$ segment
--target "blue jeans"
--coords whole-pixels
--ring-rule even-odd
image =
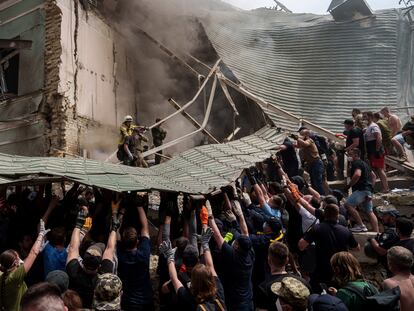
[[[347,204],[355,208],[360,205],[365,213],[368,213],[373,212],[373,204],[372,200],[367,200],[368,197],[372,196],[371,192],[366,190],[366,191],[357,190],[352,193],[348,198],[346,202],[346,204]]]
[[[325,195],[325,191],[323,187],[325,170],[323,162],[320,159],[313,162],[313,163],[309,165],[309,172],[312,186],[319,194],[324,195]]]

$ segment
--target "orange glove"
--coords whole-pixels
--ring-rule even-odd
[[[300,201],[301,197],[301,196],[298,190],[294,184],[293,183],[289,183],[288,186],[289,189],[295,202],[296,202]]]
[[[117,201],[119,202],[113,201],[112,200],[111,209],[112,207],[112,212],[113,214],[117,214],[120,204],[121,200]]]
[[[89,231],[91,229],[92,225],[92,219],[91,217],[87,217],[84,224],[83,229],[87,231]]]
[[[207,208],[204,205],[201,209],[200,214],[200,219],[202,224],[204,225],[208,225],[208,217],[209,217]]]

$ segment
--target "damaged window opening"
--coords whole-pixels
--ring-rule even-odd
[[[6,98],[19,95],[18,94],[19,69],[19,59],[20,61],[19,53],[14,51],[6,53],[3,51],[1,55],[2,62],[0,70],[0,85],[2,96]],[[6,60],[4,59],[9,58],[7,57],[13,53],[15,55]]]

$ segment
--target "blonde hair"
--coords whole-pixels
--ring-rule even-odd
[[[339,286],[342,287],[351,282],[363,279],[361,266],[355,256],[348,252],[343,251],[333,255],[330,261],[334,274],[333,280],[338,283]]]

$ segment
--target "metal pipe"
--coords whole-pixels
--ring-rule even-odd
[[[240,115],[232,98],[225,83],[220,79],[219,78],[220,85],[225,95],[233,110],[236,116],[238,116]]]
[[[160,121],[150,126],[149,129],[151,129],[161,124],[166,121],[185,110],[186,109],[193,104],[207,84],[208,81],[215,72],[218,66],[221,61],[221,59],[219,59],[212,68],[208,75],[205,79],[202,85],[198,90],[194,97],[187,103],[178,110]]]
[[[201,126],[200,123],[196,120],[188,113],[184,111],[182,111],[182,115],[194,125],[197,129],[202,127]],[[208,130],[204,129],[203,128],[202,132],[212,139],[215,143],[220,143]],[[168,101],[174,108],[179,109],[182,107],[173,99],[171,97]]]
[[[200,128],[194,131],[176,139],[160,146],[147,151],[142,154],[144,158],[148,156],[175,145],[188,138],[202,131],[206,126],[208,122],[212,108],[212,106],[214,99],[217,83],[217,77],[215,74],[209,100],[205,116],[202,124]]]
[[[234,130],[235,131],[231,133],[226,139],[227,141],[231,141],[234,137],[241,129],[241,127],[238,127],[238,128]]]

